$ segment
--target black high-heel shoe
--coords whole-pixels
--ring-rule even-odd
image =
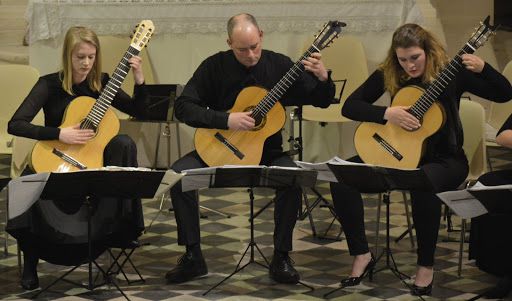
[[[341,280],[341,287],[349,287],[359,285],[362,280],[368,275],[370,280],[372,280],[373,276],[373,271],[375,267],[376,263],[376,261],[372,253],[371,254],[371,258],[369,262],[360,276],[346,278]]]
[[[23,289],[28,290],[33,290],[39,287],[39,281],[37,271],[38,257],[28,252],[24,252],[24,263],[22,277],[20,283]]]
[[[411,295],[416,296],[431,296],[432,293],[433,279],[432,282],[428,285],[424,287],[420,286],[418,286],[415,284],[412,285],[411,290]]]

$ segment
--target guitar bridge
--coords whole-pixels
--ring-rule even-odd
[[[403,160],[403,156],[392,146],[379,135],[380,134],[375,133],[372,137],[388,152],[399,161]]]
[[[77,160],[59,150],[55,148],[54,148],[52,152],[52,153],[56,155],[63,160],[68,163],[72,165],[81,170],[84,170],[88,168],[83,164],[81,163]]]
[[[237,148],[226,139],[223,135],[218,132],[214,135],[217,140],[218,140],[230,150],[235,156],[241,160],[246,156]]]

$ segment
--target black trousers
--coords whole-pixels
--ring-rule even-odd
[[[8,221],[6,230],[17,239],[21,249],[26,253],[30,252],[33,256],[55,264],[71,265],[81,261],[87,257],[87,235],[86,212],[81,200],[61,199],[63,200],[38,200],[31,208],[21,215]],[[142,208],[140,199],[128,199],[103,198],[91,200],[93,209],[91,218],[93,247],[94,257],[102,253],[107,247],[116,246],[121,246],[127,242],[136,239],[142,232],[144,225]],[[126,166],[137,167],[137,153],[136,146],[132,139],[125,135],[118,135],[111,140],[104,150],[104,165]]]
[[[179,245],[194,245],[200,243],[200,235],[198,193],[197,191],[191,191],[183,192],[181,188],[181,182],[173,186],[171,190],[171,197],[177,225]],[[276,199],[274,215],[275,226],[274,233],[274,246],[276,250],[283,251],[290,251],[292,248],[292,237],[293,231],[300,206],[301,191],[300,187],[292,187],[285,189],[278,189],[276,192]],[[196,151],[192,151],[174,163],[171,168],[176,172],[180,172],[186,169],[199,168],[207,166],[201,159]],[[296,166],[290,157],[284,155],[268,160],[263,160],[261,164],[271,166],[279,166],[294,167]]]
[[[420,167],[425,173],[433,185],[433,191],[410,191],[412,206],[412,214],[417,236],[417,253],[418,257],[417,264],[421,266],[432,266],[434,262],[434,256],[440,223],[441,211],[441,201],[435,194],[439,192],[456,189],[465,179],[468,173],[468,164],[464,153],[448,158],[437,158],[423,161]],[[331,183],[331,192],[336,213],[340,218],[342,226],[346,236],[350,254],[353,256],[367,253],[369,249],[365,232],[363,203],[361,195],[357,190],[343,183]],[[359,156],[348,160],[358,162],[362,162]]]

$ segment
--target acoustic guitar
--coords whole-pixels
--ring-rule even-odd
[[[80,123],[80,129],[91,129],[95,131],[95,136],[85,144],[66,144],[56,140],[37,141],[32,151],[30,164],[35,172],[64,172],[103,167],[103,151],[106,146],[119,130],[119,120],[110,106],[122,83],[130,69],[128,61],[131,57],[137,55],[148,42],[154,31],[154,26],[151,20],[143,20],[137,25],[129,47],[114,72],[112,76],[97,99],[85,96],[76,97],[67,107],[60,128],[69,127]]]
[[[426,90],[416,86],[408,86],[399,90],[392,100],[391,106],[409,106],[408,112],[415,116],[420,121],[421,125],[418,129],[409,131],[388,122],[384,125],[370,122],[362,122],[355,131],[354,142],[355,148],[358,154],[365,163],[392,168],[411,169],[417,168],[423,154],[426,139],[438,131],[443,125],[445,121],[445,113],[443,107],[436,99],[455,78],[458,72],[463,68],[462,61],[462,55],[472,53],[486,42],[490,35],[495,33],[495,26],[489,26],[489,17],[487,17],[459,52],[436,77]]]
[[[338,37],[341,30],[346,24],[338,21],[329,21],[315,38],[314,42],[301,57],[287,72],[270,91],[260,87],[252,86],[244,88],[238,95],[234,105],[228,112],[245,112],[252,111],[251,117],[255,119],[255,127],[250,131],[224,130],[200,128],[196,130],[194,137],[195,148],[202,160],[210,166],[235,165],[258,165],[262,156],[264,144],[267,138],[274,134],[284,126],[285,120],[285,111],[283,107],[278,101],[293,83],[297,80],[305,69],[301,61],[307,58],[314,52],[318,52],[331,44],[334,39]]]

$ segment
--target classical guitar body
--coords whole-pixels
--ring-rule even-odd
[[[106,112],[97,129],[95,137],[82,145],[77,144],[73,145],[63,143],[58,140],[38,141],[32,150],[31,161],[31,167],[37,172],[61,172],[74,171],[84,169],[76,166],[70,161],[66,161],[60,154],[64,154],[68,160],[72,159],[81,164],[87,169],[94,168],[99,168],[103,166],[103,150],[110,141],[119,131],[120,123],[115,113],[109,108]],[[63,118],[63,122],[60,128],[69,127],[80,123],[84,120],[96,101],[96,99],[85,96],[81,96],[73,100],[67,108]]]
[[[408,131],[391,123],[381,124],[369,122],[363,122],[356,130],[354,138],[354,142],[357,153],[365,163],[392,168],[411,169],[417,168],[423,153],[425,140],[439,130],[444,122],[445,114],[443,108],[438,102],[434,102],[420,121],[422,126],[418,129],[413,131]],[[409,86],[402,89],[397,93],[392,102],[392,106],[411,106],[419,99],[424,92],[424,90],[416,86]]]
[[[195,148],[202,159],[210,166],[235,165],[258,165],[260,162],[265,141],[269,137],[280,130],[284,126],[285,120],[285,111],[280,103],[276,103],[255,127],[252,131],[242,131],[211,129],[200,128],[196,130],[194,138]],[[228,112],[243,112],[252,111],[255,107],[267,94],[267,90],[263,88],[251,86],[243,89],[239,94],[234,105]]]

